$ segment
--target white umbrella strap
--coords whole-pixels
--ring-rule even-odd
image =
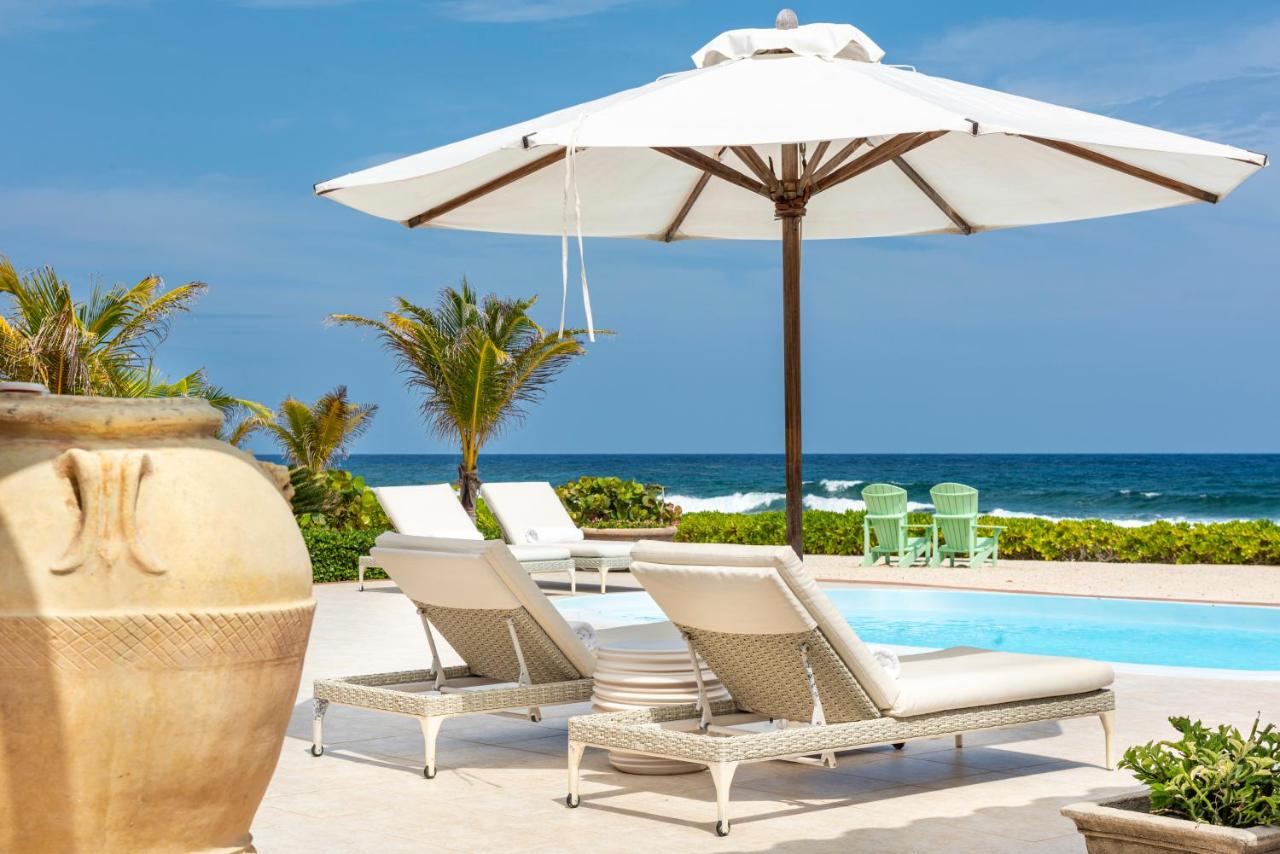
[[[577,137],[586,114],[579,117],[571,133],[565,159],[565,178],[562,211],[562,304],[559,333],[563,336],[565,321],[565,308],[567,303],[568,263],[569,200],[571,195],[573,199],[575,226],[579,255],[583,302],[589,341],[595,342],[593,315],[590,302],[582,223],[581,199],[576,176]]]
[[[701,712],[700,727],[704,731],[708,729],[712,721],[710,706],[706,693],[701,666],[689,633],[682,633],[689,655],[691,665],[694,675],[697,688],[697,697],[695,708]]]
[[[531,678],[527,668],[521,645],[518,638],[513,619],[509,617],[505,619],[513,646],[519,669],[518,684],[523,686],[532,684]]]
[[[432,669],[435,675],[434,690],[439,691],[445,682],[444,671],[437,649],[431,625],[426,614],[425,609],[419,608],[418,612],[426,634],[432,658]]]

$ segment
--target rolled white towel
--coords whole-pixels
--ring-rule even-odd
[[[882,646],[874,645],[869,645],[869,648],[876,662],[891,676],[896,679],[901,675],[901,664],[898,655],[892,650]]]
[[[589,651],[595,651],[599,645],[598,639],[593,625],[587,622],[581,621],[569,621],[569,626],[583,643]]]
[[[575,527],[533,527],[526,532],[526,539],[531,543],[556,544],[560,543],[579,542],[583,540],[584,536],[581,530]]]

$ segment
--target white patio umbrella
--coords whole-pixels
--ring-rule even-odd
[[[802,554],[800,307],[801,238],[825,239],[944,233],[968,235],[995,229],[1107,216],[1200,202],[1217,203],[1268,161],[1265,155],[927,75],[910,68],[880,63],[884,52],[858,28],[838,23],[797,26],[794,13],[784,9],[775,28],[726,31],[693,55],[694,68],[627,91],[318,184],[314,192],[348,206],[414,228],[430,227],[535,235],[584,235],[673,241],[693,238],[782,240],[787,526],[790,544]]]

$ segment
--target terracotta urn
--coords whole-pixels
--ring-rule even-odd
[[[0,393],[0,850],[31,852],[252,852],[249,827],[274,769],[293,708],[314,608],[308,555],[288,506],[271,477],[248,455],[214,438],[222,417],[203,400],[127,400]]]

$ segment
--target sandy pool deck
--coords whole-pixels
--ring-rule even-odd
[[[564,807],[566,718],[589,711],[586,704],[546,709],[540,724],[489,715],[447,721],[441,733],[437,779],[423,780],[421,732],[414,719],[334,706],[326,718],[326,755],[310,756],[311,682],[316,678],[427,667],[430,659],[415,609],[390,581],[373,581],[362,594],[351,583],[316,586],[317,615],[289,733],[274,777],[253,826],[254,840],[261,852],[538,851],[555,852],[704,851],[749,852],[1024,852],[1084,852],[1083,841],[1058,811],[1065,804],[1133,788],[1129,774],[1102,768],[1102,730],[1095,717],[970,735],[961,751],[948,738],[910,743],[902,753],[883,747],[844,753],[834,771],[774,761],[741,768],[733,784],[733,832],[724,840],[713,835],[714,797],[707,773],[667,777],[641,777],[615,772],[601,751],[589,750],[583,765],[582,807],[571,811]],[[1157,676],[1120,672],[1116,682],[1118,747],[1167,736],[1166,717],[1176,714],[1246,726],[1259,710],[1265,719],[1280,719],[1280,682]],[[1025,588],[1030,578],[1065,586],[1082,566],[1022,568],[1012,563],[999,569]],[[901,581],[836,560],[814,562],[819,576],[845,581]],[[1178,598],[1220,598],[1217,574],[1201,578],[1202,596],[1195,596],[1191,570],[1163,578]],[[1248,593],[1249,581],[1275,583],[1276,570],[1246,569],[1232,595]],[[1141,585],[1124,586],[1120,572],[1103,589],[1137,596]],[[610,589],[634,588],[628,573],[612,573]],[[579,593],[593,593],[595,574],[581,573]],[[961,570],[929,570],[958,583]],[[565,595],[568,585],[545,584],[549,595]],[[1221,568],[1224,580],[1242,568]],[[1061,586],[1047,592],[1084,592]],[[446,665],[459,661],[446,649]]]
[[[862,568],[859,557],[827,556],[814,555],[804,560],[812,573],[821,581],[908,586],[923,586],[1072,595],[1200,601],[1224,603],[1280,605],[1280,567],[1269,566],[1136,564],[1001,560],[997,566],[974,569],[958,566],[896,568],[883,565]]]

